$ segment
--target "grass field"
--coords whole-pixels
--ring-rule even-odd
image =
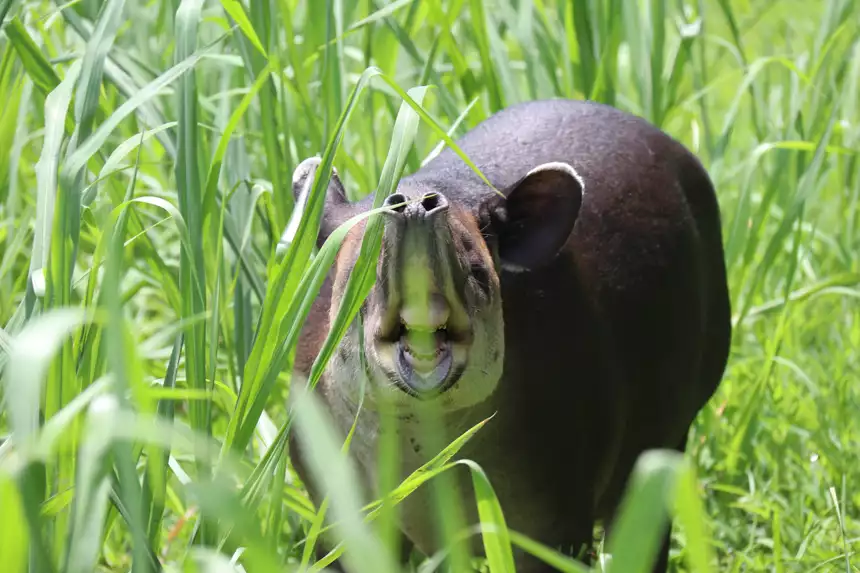
[[[639,0],[248,0],[78,0],[0,0],[0,368],[4,370],[0,422],[0,569],[16,572],[187,571],[279,571],[316,561],[310,550],[323,523],[290,469],[285,436],[294,429],[287,407],[291,353],[305,300],[338,244],[312,255],[315,219],[308,215],[284,258],[275,257],[278,240],[291,212],[290,174],[304,157],[322,155],[324,176],[334,164],[353,196],[390,191],[401,169],[411,173],[444,139],[456,138],[491,113],[514,102],[549,97],[590,98],[642,115],[695,150],[719,190],[735,326],[731,356],[722,387],[695,423],[685,461],[656,454],[641,466],[627,524],[608,542],[612,571],[638,571],[650,548],[647,520],[668,505],[677,516],[671,562],[679,571],[860,571],[860,340],[860,2],[852,0]],[[376,506],[373,522],[358,519],[359,500],[335,453],[339,449],[311,408],[295,425],[317,445],[318,461],[334,476],[327,517],[335,516],[351,570],[372,573],[393,570],[387,557],[391,505]],[[581,570],[575,563],[506,530],[490,488],[480,488],[489,564],[493,571],[508,571],[511,543],[542,554],[567,571]],[[442,458],[433,470],[469,471]]]

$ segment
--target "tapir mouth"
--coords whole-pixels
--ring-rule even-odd
[[[402,382],[403,390],[415,396],[422,397],[439,394],[449,388],[456,380],[454,373],[454,342],[445,327],[434,330],[414,329],[401,325],[399,336],[395,342],[395,363],[396,373]]]

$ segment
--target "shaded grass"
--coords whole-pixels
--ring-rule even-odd
[[[682,570],[856,571],[860,420],[860,298],[858,261],[860,113],[860,7],[856,1],[750,3],[728,0],[622,2],[615,0],[266,1],[32,2],[0,1],[0,366],[4,368],[0,420],[0,560],[14,571],[171,570],[233,570],[231,560],[254,572],[311,562],[316,536],[333,532],[346,544],[333,550],[357,571],[386,571],[384,546],[395,556],[391,525],[397,502],[416,487],[431,487],[451,471],[471,471],[483,524],[476,530],[440,519],[454,560],[469,560],[454,541],[481,534],[492,571],[509,571],[512,544],[540,555],[563,571],[583,570],[571,559],[507,529],[492,489],[493,476],[454,456],[463,439],[402,484],[390,476],[384,503],[363,498],[343,479],[333,481],[329,505],[317,514],[288,463],[290,364],[298,330],[346,228],[318,252],[314,247],[324,189],[335,165],[353,198],[374,192],[378,206],[400,176],[490,114],[517,101],[553,97],[591,98],[643,115],[692,148],[710,171],[719,193],[736,331],[725,381],[694,427],[685,459],[656,452],[640,460],[624,524],[604,545],[617,571],[644,568],[655,541],[638,534],[667,508],[677,517],[672,562]],[[370,214],[362,258],[335,330],[311,375],[311,385],[369,289],[379,236]],[[275,249],[293,208],[290,174],[302,158],[322,156],[295,239],[281,258]],[[336,440],[325,439],[325,420],[311,406],[297,428],[318,454],[318,472],[339,466]]]

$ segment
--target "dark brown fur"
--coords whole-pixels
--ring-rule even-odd
[[[484,467],[502,503],[509,526],[551,546],[568,547],[589,544],[595,519],[611,520],[635,460],[650,447],[684,450],[689,425],[719,385],[727,359],[731,328],[718,205],[712,184],[698,160],[680,144],[640,118],[594,103],[554,100],[515,105],[480,124],[457,143],[498,189],[509,189],[537,164],[554,161],[570,163],[582,178],[585,190],[574,228],[559,254],[549,262],[522,273],[500,273],[505,328],[504,372],[492,403],[476,409],[469,423],[492,411],[498,414],[461,453]],[[446,149],[423,169],[401,181],[397,190],[409,197],[429,190],[441,193],[475,217],[467,221],[475,242],[485,240],[477,233],[478,213],[494,194],[452,151]],[[298,371],[307,372],[327,331],[332,292],[330,278],[314,306],[295,358]],[[536,571],[550,568],[522,557],[521,571]],[[665,571],[668,548],[667,538],[654,571]],[[355,231],[348,251],[354,250],[361,231]],[[352,207],[351,212],[368,207],[368,200]]]

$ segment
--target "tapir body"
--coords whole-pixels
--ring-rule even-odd
[[[701,164],[686,148],[647,121],[605,105],[583,101],[551,100],[513,105],[481,123],[456,143],[504,197],[484,183],[456,153],[447,148],[414,174],[402,178],[389,204],[376,284],[316,388],[344,437],[354,418],[362,382],[367,392],[350,451],[370,493],[375,482],[380,396],[390,397],[398,417],[404,477],[435,454],[418,419],[427,403],[435,405],[449,441],[482,419],[495,415],[459,453],[483,467],[501,503],[509,527],[550,546],[570,552],[591,544],[595,520],[611,523],[636,458],[648,448],[684,449],[690,424],[718,386],[726,365],[731,333],[730,312],[718,206],[713,185]],[[298,372],[307,374],[328,331],[359,249],[363,225],[352,230],[309,316],[294,362]],[[429,490],[425,485],[403,502],[400,517],[404,535],[426,555],[437,550]],[[347,218],[370,207],[372,196],[354,204],[347,201],[336,175],[329,186],[319,242]],[[478,522],[468,471],[460,470],[468,523]],[[318,504],[321,500],[301,459],[300,442],[293,440],[294,464]],[[294,190],[306,188],[317,163],[307,161],[295,172]],[[551,568],[523,553],[517,555],[517,571],[543,571]],[[654,570],[666,570],[669,524],[660,523],[664,542]]]

